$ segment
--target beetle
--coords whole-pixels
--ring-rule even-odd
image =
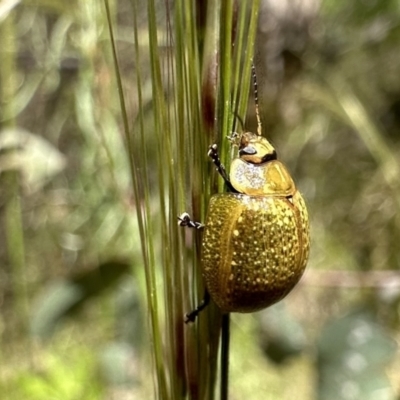
[[[238,148],[238,156],[231,161],[229,177],[219,158],[217,145],[210,146],[208,154],[227,185],[229,192],[212,195],[210,199],[205,224],[193,221],[186,212],[179,217],[179,224],[204,231],[202,240],[201,253],[202,274],[206,284],[206,294],[202,303],[186,316],[185,322],[194,321],[198,314],[208,303],[210,296],[223,313],[236,312],[244,313],[257,311],[276,303],[287,295],[299,281],[307,264],[310,246],[308,213],[305,203],[285,165],[277,159],[276,151],[269,141],[261,135],[261,123],[258,110],[258,102],[255,94],[256,105],[257,133],[248,132],[234,133],[227,138]],[[253,68],[254,87],[256,92],[255,74]]]

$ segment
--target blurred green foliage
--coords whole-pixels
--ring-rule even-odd
[[[44,0],[17,2],[4,0],[0,5],[0,219],[1,223],[0,270],[0,391],[3,399],[83,399],[152,398],[154,392],[148,326],[140,243],[125,143],[122,132],[121,112],[103,2],[92,0]],[[233,315],[231,353],[233,398],[319,399],[394,399],[399,397],[396,370],[400,360],[394,347],[399,338],[400,194],[400,83],[399,77],[400,8],[397,1],[351,0],[346,2],[310,0],[282,2],[264,0],[261,7],[255,61],[257,69],[264,134],[271,139],[308,202],[312,228],[312,251],[308,269],[298,288],[282,304],[256,315]],[[134,58],[131,29],[133,22],[131,1],[111,2],[121,74],[129,110],[138,113],[138,88],[132,72],[149,67],[147,2],[138,2],[137,14],[139,41],[144,50],[139,61]],[[155,148],[154,121],[146,110],[153,108],[150,72],[142,74],[142,104],[149,149]],[[160,216],[159,204],[150,198],[153,229],[158,231]],[[148,184],[153,194],[162,173],[149,166]],[[165,26],[169,3],[159,1],[156,20]],[[250,107],[247,128],[254,128],[254,110]],[[160,42],[160,55],[165,50]]]

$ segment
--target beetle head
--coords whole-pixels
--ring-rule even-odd
[[[234,133],[228,138],[232,144],[238,147],[239,151],[239,157],[243,160],[253,164],[262,164],[277,159],[277,155],[275,149],[267,139],[254,133],[250,132],[244,132],[239,134],[238,133]]]

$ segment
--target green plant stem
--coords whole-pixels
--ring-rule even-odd
[[[160,332],[158,309],[158,298],[156,288],[155,263],[150,216],[151,216],[149,202],[149,191],[146,186],[140,184],[149,181],[145,171],[141,176],[142,167],[148,165],[146,152],[143,145],[144,137],[143,112],[142,108],[143,104],[139,102],[139,134],[142,140],[141,150],[142,149],[141,159],[135,159],[134,157],[131,133],[128,120],[128,114],[121,77],[111,14],[110,7],[108,0],[104,0],[115,69],[124,129],[127,149],[129,159],[134,197],[137,205],[137,216],[143,257],[144,269],[146,276],[146,290],[150,313],[150,323],[152,334],[152,343],[154,348],[155,366],[157,371],[158,387],[159,392],[163,394],[165,399],[168,392],[166,378],[166,372],[163,363],[162,357],[163,353]],[[148,5],[149,21],[153,23],[149,27],[149,37],[153,51],[156,52],[157,46],[157,39],[155,31],[155,7],[152,1],[149,1]],[[154,74],[157,78],[152,79],[157,80],[156,84],[160,85],[160,77],[158,65],[154,66],[157,62],[153,60],[152,69],[156,71]],[[134,32],[135,38],[136,57],[139,57],[138,45],[137,24],[135,24]],[[137,76],[139,88],[141,88],[140,76]],[[133,1],[133,6],[136,10],[136,1]],[[162,187],[159,191],[163,192]]]
[[[229,390],[229,357],[230,335],[230,313],[222,315],[221,341],[221,375],[220,398],[222,400],[228,400]]]
[[[11,171],[8,175],[7,184],[7,190],[9,194],[5,207],[5,228],[7,240],[7,248],[9,261],[11,269],[13,294],[15,298],[15,315],[19,316],[21,321],[27,321],[29,309],[28,304],[28,298],[26,280],[25,248],[24,243],[23,224],[22,220],[21,201],[19,191],[19,177],[16,172]]]
[[[20,188],[19,175],[13,171],[7,174],[5,189],[7,192],[7,198],[5,206],[5,231],[7,243],[7,249],[11,272],[13,292],[15,300],[15,315],[18,315],[21,321],[27,321],[28,309],[28,299],[26,283],[26,274],[25,251],[20,194],[19,192]],[[0,24],[1,54],[2,66],[0,69],[0,102],[2,111],[1,118],[1,128],[11,128],[15,126],[14,100],[16,92],[15,72],[16,66],[15,58],[16,52],[14,15],[12,11],[5,20]]]

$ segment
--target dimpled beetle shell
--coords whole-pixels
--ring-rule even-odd
[[[211,199],[206,220],[202,246],[202,259],[203,273],[209,293],[214,301],[223,312],[253,312],[269,306],[285,297],[297,283],[303,274],[309,254],[309,224],[307,211],[304,201],[285,166],[277,160],[275,150],[265,138],[252,133],[247,132],[232,138],[239,147],[239,157],[233,160],[230,170],[230,179],[232,186],[240,193],[227,193],[214,195]]]

